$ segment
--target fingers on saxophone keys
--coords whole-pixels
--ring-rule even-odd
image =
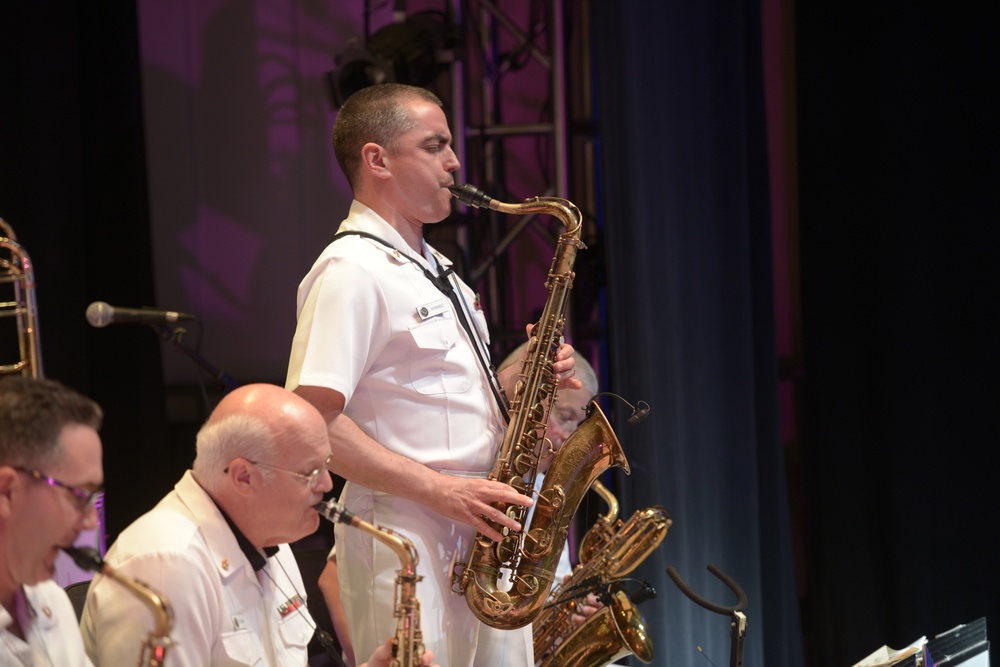
[[[490,508],[481,518],[492,526],[498,526],[512,530],[517,531],[521,529],[521,525],[514,518],[509,516],[499,509],[495,508]]]
[[[503,542],[504,536],[494,528],[492,524],[484,517],[480,517],[481,521],[481,525],[478,527],[481,534],[487,538],[495,542]]]
[[[508,516],[498,509],[492,508],[479,517],[482,523],[480,530],[486,536],[495,541],[502,541],[505,537],[504,533],[507,531],[519,531],[521,527],[520,523]]]

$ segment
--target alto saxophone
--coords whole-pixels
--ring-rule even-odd
[[[81,569],[100,573],[119,583],[145,603],[152,613],[155,621],[154,628],[143,641],[137,667],[162,667],[171,642],[169,634],[173,624],[173,610],[167,598],[143,582],[124,576],[105,562],[95,549],[81,547],[64,547],[63,549]]]
[[[601,515],[584,537],[579,550],[580,563],[565,583],[555,586],[550,597],[553,602],[543,610],[535,620],[533,628],[534,653],[538,667],[603,665],[633,653],[644,664],[653,660],[653,643],[645,628],[645,621],[638,609],[623,591],[615,591],[610,603],[588,618],[578,627],[571,622],[574,607],[571,602],[563,602],[564,594],[575,590],[592,588],[585,581],[609,582],[631,573],[664,539],[672,523],[666,509],[656,505],[636,511],[626,523],[618,519],[619,507],[617,498],[596,479],[591,488],[603,498],[610,508],[606,517]]]
[[[390,529],[371,524],[350,513],[339,503],[331,500],[315,504],[315,509],[325,518],[334,523],[343,523],[359,529],[385,544],[395,552],[402,564],[395,581],[394,614],[397,620],[396,634],[393,639],[391,667],[419,667],[425,650],[420,625],[420,606],[416,594],[416,585],[423,577],[417,575],[416,568],[419,558],[413,543],[407,538]]]
[[[531,525],[525,527],[526,507],[494,502],[495,507],[524,526],[520,532],[508,532],[499,544],[478,532],[467,561],[456,563],[453,578],[458,592],[463,593],[473,614],[489,627],[512,630],[527,625],[540,612],[548,596],[573,515],[590,484],[609,467],[617,466],[631,472],[617,437],[600,408],[591,401],[586,419],[556,452],[536,500]],[[566,199],[535,197],[515,205],[496,201],[471,185],[451,187],[452,194],[464,204],[510,214],[542,213],[557,216],[567,229],[560,237],[546,284],[549,293],[539,322],[532,328],[522,369],[510,407],[508,429],[488,479],[505,483],[524,495],[532,495],[540,456],[551,447],[545,436],[549,407],[556,402],[557,386],[553,366],[565,323],[565,315],[574,274],[572,269],[578,250],[586,247],[580,239],[583,219],[577,207]],[[509,570],[510,590],[502,590],[498,584],[502,568]],[[499,532],[505,532],[498,524],[490,523]]]

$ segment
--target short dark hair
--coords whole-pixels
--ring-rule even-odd
[[[103,412],[96,402],[53,380],[28,378],[19,376],[0,379],[0,465],[35,466],[49,461],[58,454],[60,443],[59,436],[64,426],[75,424],[83,425],[98,430],[102,424]]]
[[[435,94],[423,88],[397,83],[385,83],[363,88],[350,96],[339,110],[333,129],[333,147],[339,164],[353,190],[360,168],[362,147],[369,142],[375,143],[395,153],[397,139],[414,127],[415,121],[403,103],[408,100],[418,99],[442,107],[443,103]]]

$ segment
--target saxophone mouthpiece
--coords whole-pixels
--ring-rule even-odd
[[[356,516],[349,512],[341,505],[333,500],[317,503],[314,507],[320,515],[334,523],[343,523],[351,525]]]
[[[77,566],[86,571],[102,572],[104,568],[104,562],[98,551],[92,548],[82,547],[60,547],[66,553],[73,559]]]
[[[462,203],[468,206],[479,208],[489,208],[490,204],[493,200],[480,189],[470,184],[466,184],[460,186],[456,185],[449,188],[452,194]]]

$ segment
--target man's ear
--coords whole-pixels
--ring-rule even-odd
[[[18,474],[17,470],[8,465],[0,466],[0,517],[7,517],[10,513],[13,488],[17,482]]]
[[[362,147],[362,168],[368,171],[379,178],[387,178],[389,174],[388,152],[385,148],[378,144],[373,142],[369,142]]]
[[[237,493],[245,496],[253,494],[256,488],[260,483],[260,476],[250,463],[246,459],[238,458],[232,461],[229,466],[227,475],[230,484]]]

